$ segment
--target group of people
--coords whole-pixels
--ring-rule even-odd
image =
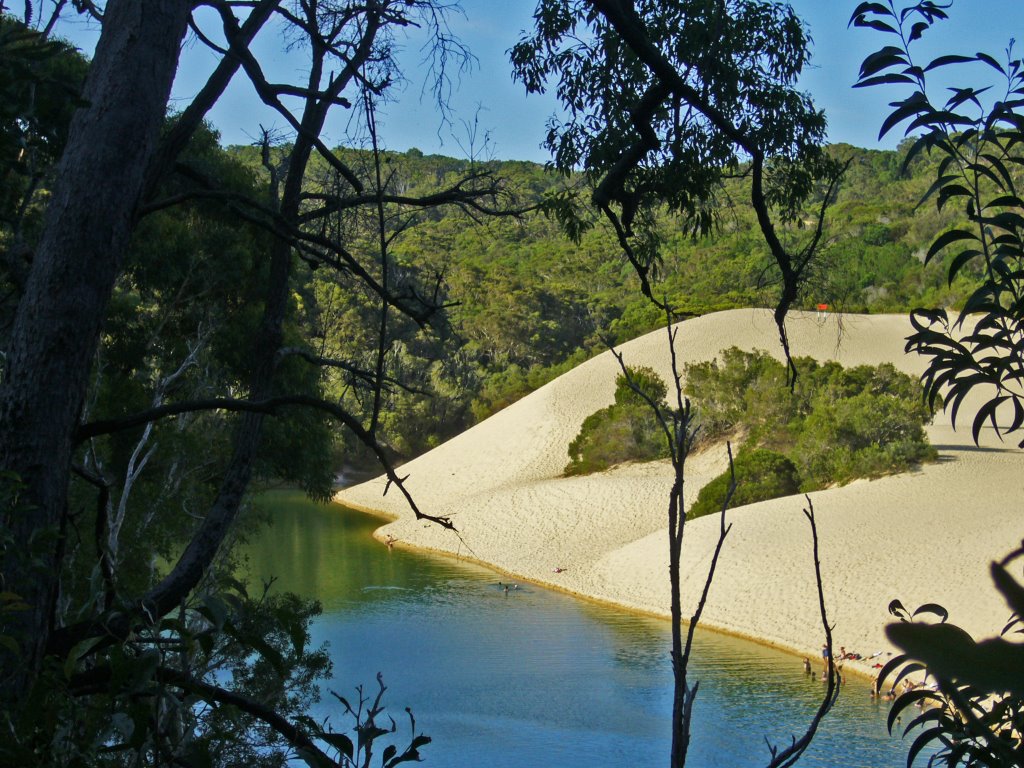
[[[879,678],[876,674],[871,681],[870,695],[873,699],[892,700],[919,687],[924,683],[912,681],[909,677],[904,679],[899,683],[889,688],[888,692],[879,690]],[[918,706],[921,705],[919,701]]]
[[[845,683],[845,675],[843,669],[843,662],[850,660],[862,660],[866,658],[860,654],[847,651],[844,646],[840,646],[839,652],[833,660],[828,643],[823,643],[821,652],[823,667],[820,679],[824,681],[828,679],[829,670],[832,669],[840,684]],[[813,674],[812,664],[808,656],[803,658],[803,666],[805,673],[809,675]],[[867,658],[874,658],[882,653],[878,652]]]
[[[821,653],[823,662],[823,667],[820,679],[824,681],[828,679],[829,669],[833,670],[838,682],[843,685],[846,681],[842,662],[849,660],[869,660],[881,655],[881,651],[866,657],[854,652],[847,652],[843,646],[833,660],[828,644],[823,644]],[[919,687],[924,683],[912,681],[909,677],[905,678],[897,684],[884,691],[880,690],[879,677],[876,673],[871,682],[870,693],[871,698],[890,701]],[[812,663],[806,655],[803,659],[803,668],[806,675],[813,675]],[[883,666],[876,663],[876,667]]]

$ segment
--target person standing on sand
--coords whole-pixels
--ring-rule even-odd
[[[821,653],[823,661],[823,678],[828,676],[829,667],[831,662],[830,657],[830,651],[827,643],[823,644]]]

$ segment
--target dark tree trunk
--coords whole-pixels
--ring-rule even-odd
[[[4,589],[19,594],[30,606],[3,630],[20,641],[23,659],[0,655],[0,687],[16,699],[30,682],[51,631],[58,584],[60,544],[45,546],[41,566],[31,567],[27,557],[34,534],[44,531],[61,532],[65,522],[72,439],[81,412],[103,318],[125,254],[145,180],[154,153],[191,8],[191,0],[109,0],[102,33],[85,88],[86,106],[75,113],[46,216],[45,227],[14,322],[0,394],[0,469],[17,473],[24,485],[25,511],[3,510],[2,522],[9,530],[14,543],[3,556]]]

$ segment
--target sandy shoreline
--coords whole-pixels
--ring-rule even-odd
[[[399,493],[384,495],[381,477],[339,492],[338,502],[394,520],[376,532],[409,546],[468,558],[536,583],[647,614],[668,617],[667,501],[672,472],[666,463],[628,465],[594,476],[562,478],[568,446],[586,415],[612,402],[617,363],[608,352],[582,365],[401,469],[419,507],[430,514],[451,516],[460,535],[414,520]],[[836,645],[866,655],[893,651],[883,635],[889,601],[897,597],[909,608],[936,601],[950,610],[950,619],[980,639],[998,633],[1010,613],[987,576],[989,562],[1009,552],[1024,536],[1018,501],[1024,497],[1024,453],[990,435],[974,447],[965,410],[959,431],[953,432],[945,415],[939,414],[928,432],[941,460],[916,472],[811,493],[817,517],[825,594]],[[731,510],[727,520],[732,524],[701,625],[818,658],[823,636],[814,584],[810,529],[803,515],[804,497],[789,497]],[[810,313],[794,313],[789,328],[794,353],[853,364],[889,362],[916,376],[924,362],[902,352],[910,327],[906,316],[844,316],[821,319]],[[680,323],[677,350],[683,363],[709,359],[728,346],[779,353],[776,331],[767,310],[732,310]],[[684,613],[688,615],[700,592],[720,523],[715,516],[688,523],[683,556]],[[661,330],[619,348],[630,365],[649,365],[669,381],[667,335]],[[687,464],[687,501],[727,465],[724,448],[693,455]]]

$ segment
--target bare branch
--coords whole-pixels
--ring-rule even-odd
[[[480,200],[498,197],[502,190],[496,182],[484,189],[465,189],[467,183],[484,179],[493,180],[490,173],[474,173],[461,180],[453,187],[443,191],[420,197],[412,197],[397,195],[379,195],[383,204],[419,208],[434,208],[450,205],[482,214],[489,217],[518,217],[539,209],[539,204],[515,208],[500,208],[483,205]],[[302,194],[303,200],[320,200],[326,204],[322,207],[300,214],[299,223],[307,223],[335,213],[377,203],[378,194],[367,194],[342,197],[323,193],[307,193]]]
[[[244,23],[239,26],[230,9],[225,13],[232,18],[231,33],[228,37],[231,54],[222,57],[206,83],[189,105],[175,120],[161,142],[149,172],[144,200],[153,197],[160,182],[194,133],[211,107],[216,103],[241,64],[238,52],[248,47],[281,0],[257,0]],[[229,31],[226,23],[225,32]]]
[[[780,751],[776,748],[769,746],[772,756],[767,768],[787,768],[794,765],[810,744],[822,720],[832,708],[839,696],[840,688],[833,655],[831,627],[828,620],[823,590],[819,554],[819,543],[813,505],[809,496],[805,496],[808,506],[803,513],[808,520],[811,528],[813,547],[813,557],[820,615],[826,642],[827,660],[826,666],[827,682],[824,696],[804,735],[798,739],[794,739],[789,747]]]
[[[397,379],[384,375],[377,379],[375,373],[362,369],[347,361],[316,355],[305,349],[289,347],[280,349],[277,356],[279,360],[289,356],[295,356],[300,357],[313,365],[340,369],[352,374],[355,378],[375,387],[384,384],[393,385],[409,393],[429,397],[431,392],[411,386]]]

